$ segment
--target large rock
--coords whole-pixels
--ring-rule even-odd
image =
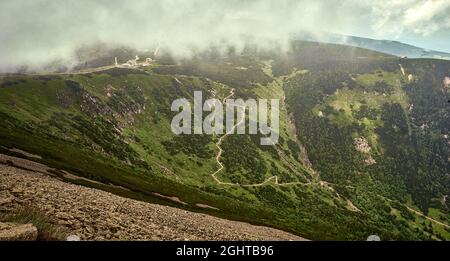
[[[9,193],[10,192],[6,190],[2,190],[0,187],[0,206],[5,205],[7,205],[13,203],[14,199],[15,199],[14,196]]]
[[[26,224],[6,223],[0,223],[0,241],[35,241],[37,240],[38,232],[36,227],[31,224]]]

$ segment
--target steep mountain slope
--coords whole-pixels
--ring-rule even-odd
[[[448,90],[441,84],[444,77],[450,74],[448,62],[432,60],[416,60],[402,59],[358,48],[294,41],[291,53],[284,55],[273,52],[256,52],[250,48],[242,54],[229,53],[225,56],[212,51],[176,63],[162,58],[148,66],[132,69],[118,68],[82,73],[42,75],[11,75],[2,77],[0,86],[0,149],[2,153],[28,158],[55,167],[54,175],[64,180],[99,188],[130,197],[249,222],[277,227],[311,239],[364,239],[375,233],[385,239],[433,239],[450,238],[448,223],[450,217],[446,197],[449,192],[449,145],[443,136],[448,134]],[[193,92],[202,90],[205,98],[277,98],[281,99],[280,120],[280,143],[275,146],[260,146],[260,135],[230,135],[223,137],[206,135],[174,135],[170,129],[170,122],[175,113],[170,110],[172,101],[179,98],[193,99]],[[31,158],[11,148],[21,149],[42,158]],[[89,179],[68,179],[67,173]]]
[[[22,169],[0,164],[0,198],[9,198],[9,203],[1,202],[0,214],[4,208],[15,210],[24,211],[30,206],[39,206],[42,211],[49,214],[53,218],[49,221],[67,228],[66,235],[77,235],[83,240],[304,240],[294,235],[275,229],[222,219],[199,213],[195,213],[175,208],[142,202],[117,196],[104,191],[66,183],[49,176],[45,167],[39,172]],[[15,161],[13,157],[0,156],[0,161],[6,160]],[[28,163],[28,168],[34,164]]]
[[[281,60],[286,68],[292,67],[303,68],[312,71],[297,76],[285,85],[289,107],[294,113],[299,135],[309,154],[312,164],[325,180],[338,184],[336,188],[340,194],[350,198],[359,209],[366,213],[382,213],[378,207],[386,208],[387,212],[408,223],[418,221],[416,216],[411,216],[411,207],[393,204],[393,199],[410,204],[416,204],[421,211],[447,221],[449,204],[446,199],[449,192],[450,148],[448,140],[450,109],[449,103],[450,91],[444,80],[450,72],[450,63],[445,61],[397,59],[388,58],[372,60],[367,57],[353,55],[352,59],[338,63],[339,67],[329,61],[340,58],[328,52],[326,57],[312,54],[323,53],[322,47],[311,45]],[[431,224],[435,230],[441,231],[441,227]]]

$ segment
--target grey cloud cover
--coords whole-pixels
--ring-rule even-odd
[[[190,47],[203,48],[215,43],[226,42],[240,47],[243,43],[243,36],[252,36],[262,47],[276,41],[282,46],[287,42],[290,33],[302,30],[318,33],[325,31],[387,39],[440,39],[440,41],[449,41],[450,17],[450,0],[394,0],[378,1],[338,0],[316,1],[273,0],[252,1],[248,0],[158,0],[108,0],[0,0],[0,71],[7,71],[26,63],[32,67],[57,59],[71,60],[74,50],[81,46],[100,42],[116,45],[123,45],[144,49],[159,45],[166,46],[177,55],[189,55]]]

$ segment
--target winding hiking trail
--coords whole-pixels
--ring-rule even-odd
[[[240,120],[227,132],[219,138],[215,145],[218,149],[218,152],[215,158],[218,165],[219,165],[219,169],[211,174],[212,178],[220,185],[236,186],[247,187],[259,187],[267,184],[271,182],[276,185],[282,186],[297,185],[309,185],[313,182],[302,183],[304,182],[298,182],[278,183],[278,176],[273,176],[268,178],[264,181],[260,183],[248,184],[233,183],[229,182],[224,182],[217,178],[217,174],[223,170],[224,166],[220,159],[224,150],[221,147],[224,139],[231,134],[233,134],[235,129],[245,121],[245,109],[240,117]],[[222,102],[225,104],[226,100],[233,96],[235,89],[231,89],[230,94],[224,98]]]
[[[450,228],[450,226],[442,222],[436,220],[416,210],[406,205],[404,206],[410,211],[416,214],[417,215],[421,216],[426,219],[430,221],[443,226],[447,228]]]
[[[401,204],[405,207],[411,212],[428,220],[435,223],[450,229],[450,225],[447,224],[439,221],[422,213],[421,212],[414,209],[405,204],[401,203],[399,204]],[[380,195],[380,197],[390,202],[394,202],[394,200],[388,198]]]

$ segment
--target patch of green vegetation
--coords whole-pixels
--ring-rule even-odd
[[[38,232],[38,241],[64,241],[69,234],[69,230],[63,226],[57,225],[56,221],[48,215],[36,208],[29,206],[25,206],[14,210],[12,213],[0,213],[0,221],[5,222],[9,222],[21,224],[33,224],[37,228]]]
[[[364,86],[370,87],[369,86],[375,87],[376,84],[381,82],[391,86],[398,84],[399,80],[403,78],[400,72],[388,72],[379,70],[379,71],[373,73],[369,73],[358,75],[356,78],[356,82]]]

